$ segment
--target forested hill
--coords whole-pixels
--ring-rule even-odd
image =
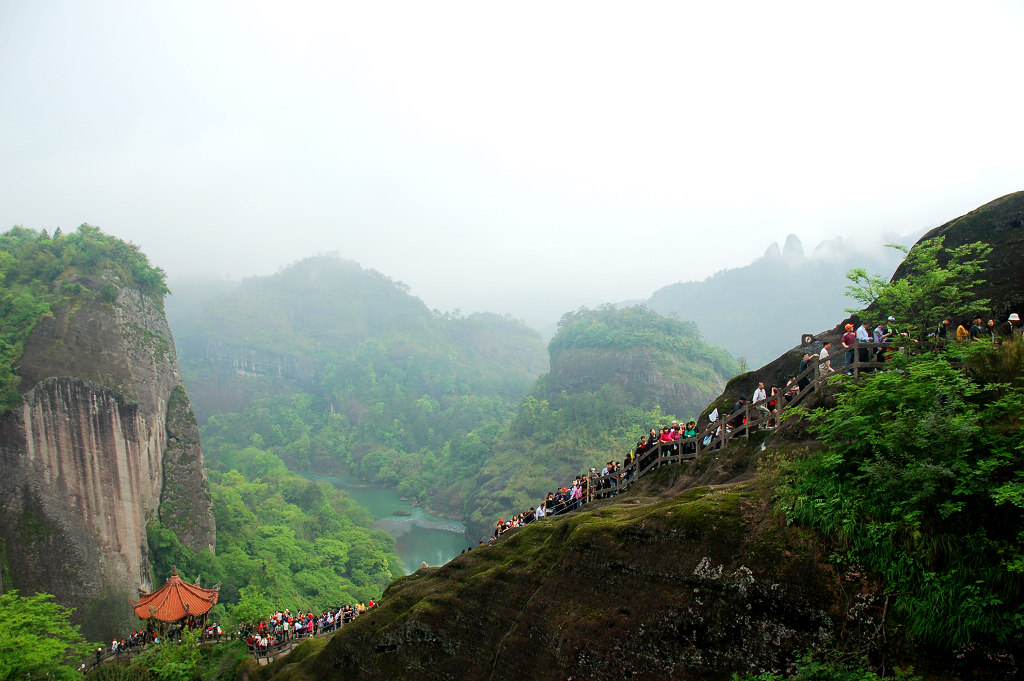
[[[582,309],[562,316],[558,332],[549,345],[551,372],[540,379],[508,426],[483,439],[473,432],[465,439],[482,450],[482,460],[467,505],[467,520],[476,527],[492,523],[498,514],[522,511],[540,503],[542,496],[592,466],[600,468],[609,460],[619,461],[651,427],[661,427],[673,418],[695,419],[739,369],[734,359],[722,349],[704,343],[694,323],[667,318],[641,306],[622,309],[607,306],[596,310]]]
[[[250,445],[276,453],[294,469],[322,471],[353,470],[366,479],[400,487],[404,493],[422,497],[439,471],[450,440],[476,428],[507,422],[548,362],[540,334],[514,320],[489,313],[464,316],[432,312],[400,283],[351,262],[331,257],[317,257],[298,262],[275,275],[245,280],[234,289],[196,305],[174,303],[172,320],[188,388],[204,431],[204,443],[214,456],[231,457]]]
[[[706,344],[695,322],[664,317],[642,306],[619,309],[608,306],[597,310],[582,310],[564,315],[559,324],[559,331],[549,346],[551,368],[548,383],[549,397],[564,390],[570,392],[595,391],[608,384],[622,387],[637,406],[649,407],[659,405],[665,412],[680,415],[698,414],[721,392],[726,380],[739,370],[738,364],[724,349]]]
[[[704,344],[694,324],[668,319],[644,308],[585,310],[567,314],[551,347],[552,374],[542,377],[548,358],[538,334],[515,321],[494,315],[452,316],[431,312],[399,284],[353,263],[331,258],[313,258],[296,264],[271,277],[252,279],[196,307],[171,305],[186,383],[202,423],[203,444],[212,465],[228,469],[262,453],[272,452],[296,471],[351,472],[428,503],[435,511],[459,517],[477,528],[537,497],[570,475],[613,458],[618,459],[650,426],[661,425],[664,416],[695,417],[738,368],[727,352]]]

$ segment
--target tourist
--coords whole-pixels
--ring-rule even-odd
[[[856,335],[856,343],[863,344],[871,343],[872,338],[869,329],[870,323],[865,319],[857,330]],[[867,363],[870,361],[869,356],[869,347],[861,347],[859,353],[859,363]]]
[[[805,352],[802,357],[801,361],[798,368],[798,375],[801,376],[798,385],[801,390],[805,389],[809,384],[811,380],[807,374],[807,370],[811,363],[813,355],[814,354]]]
[[[852,323],[847,323],[845,326],[845,332],[841,338],[841,343],[845,351],[845,365],[848,366],[853,364],[855,351],[854,346],[857,336]],[[851,373],[849,370],[847,373]]]
[[[696,453],[696,436],[697,438],[696,422],[692,420],[686,424],[683,432],[683,436],[686,441],[684,445],[684,453]]]
[[[763,382],[759,382],[752,396],[751,403],[761,417],[768,417],[770,412],[767,403],[768,396]]]
[[[737,429],[745,423],[746,400],[740,397],[734,404],[731,414],[734,417],[728,422],[728,426],[733,429]]]
[[[886,321],[882,321],[873,331],[873,342],[879,345],[875,350],[876,361],[881,362],[885,361],[885,348],[880,344],[888,343],[892,333],[889,329]]]
[[[819,362],[818,367],[820,375],[828,375],[834,372],[829,357],[829,351],[831,347],[831,341],[826,341],[823,346],[819,354]]]

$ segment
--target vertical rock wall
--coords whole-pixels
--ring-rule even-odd
[[[0,565],[3,588],[54,593],[58,601],[73,607],[86,635],[95,639],[119,635],[138,623],[128,604],[139,588],[151,588],[145,524],[158,518],[177,533],[184,544],[196,549],[214,549],[215,534],[209,490],[203,471],[197,426],[182,384],[169,328],[157,302],[126,288],[113,306],[87,294],[58,309],[38,324],[27,341],[20,368],[23,407],[0,418]],[[98,291],[104,281],[82,279],[83,285]]]

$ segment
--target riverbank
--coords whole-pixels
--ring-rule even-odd
[[[431,566],[443,565],[466,549],[477,544],[479,540],[468,535],[466,526],[460,521],[435,513],[430,509],[403,500],[398,492],[392,489],[370,485],[353,476],[302,473],[308,479],[327,482],[349,494],[355,501],[368,510],[374,519],[374,527],[386,532],[396,539],[395,553],[401,558],[407,574],[413,573],[425,562]]]

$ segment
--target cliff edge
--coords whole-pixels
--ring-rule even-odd
[[[147,523],[158,521],[170,528],[191,548],[214,550],[215,534],[211,497],[205,476],[196,422],[183,385],[160,296],[144,292],[115,276],[82,276],[69,269],[56,284],[63,293],[25,336],[22,353],[14,365],[21,401],[0,417],[0,565],[0,589],[53,592],[58,602],[76,608],[75,617],[89,639],[106,638],[138,625],[128,600],[152,587],[147,545]]]

